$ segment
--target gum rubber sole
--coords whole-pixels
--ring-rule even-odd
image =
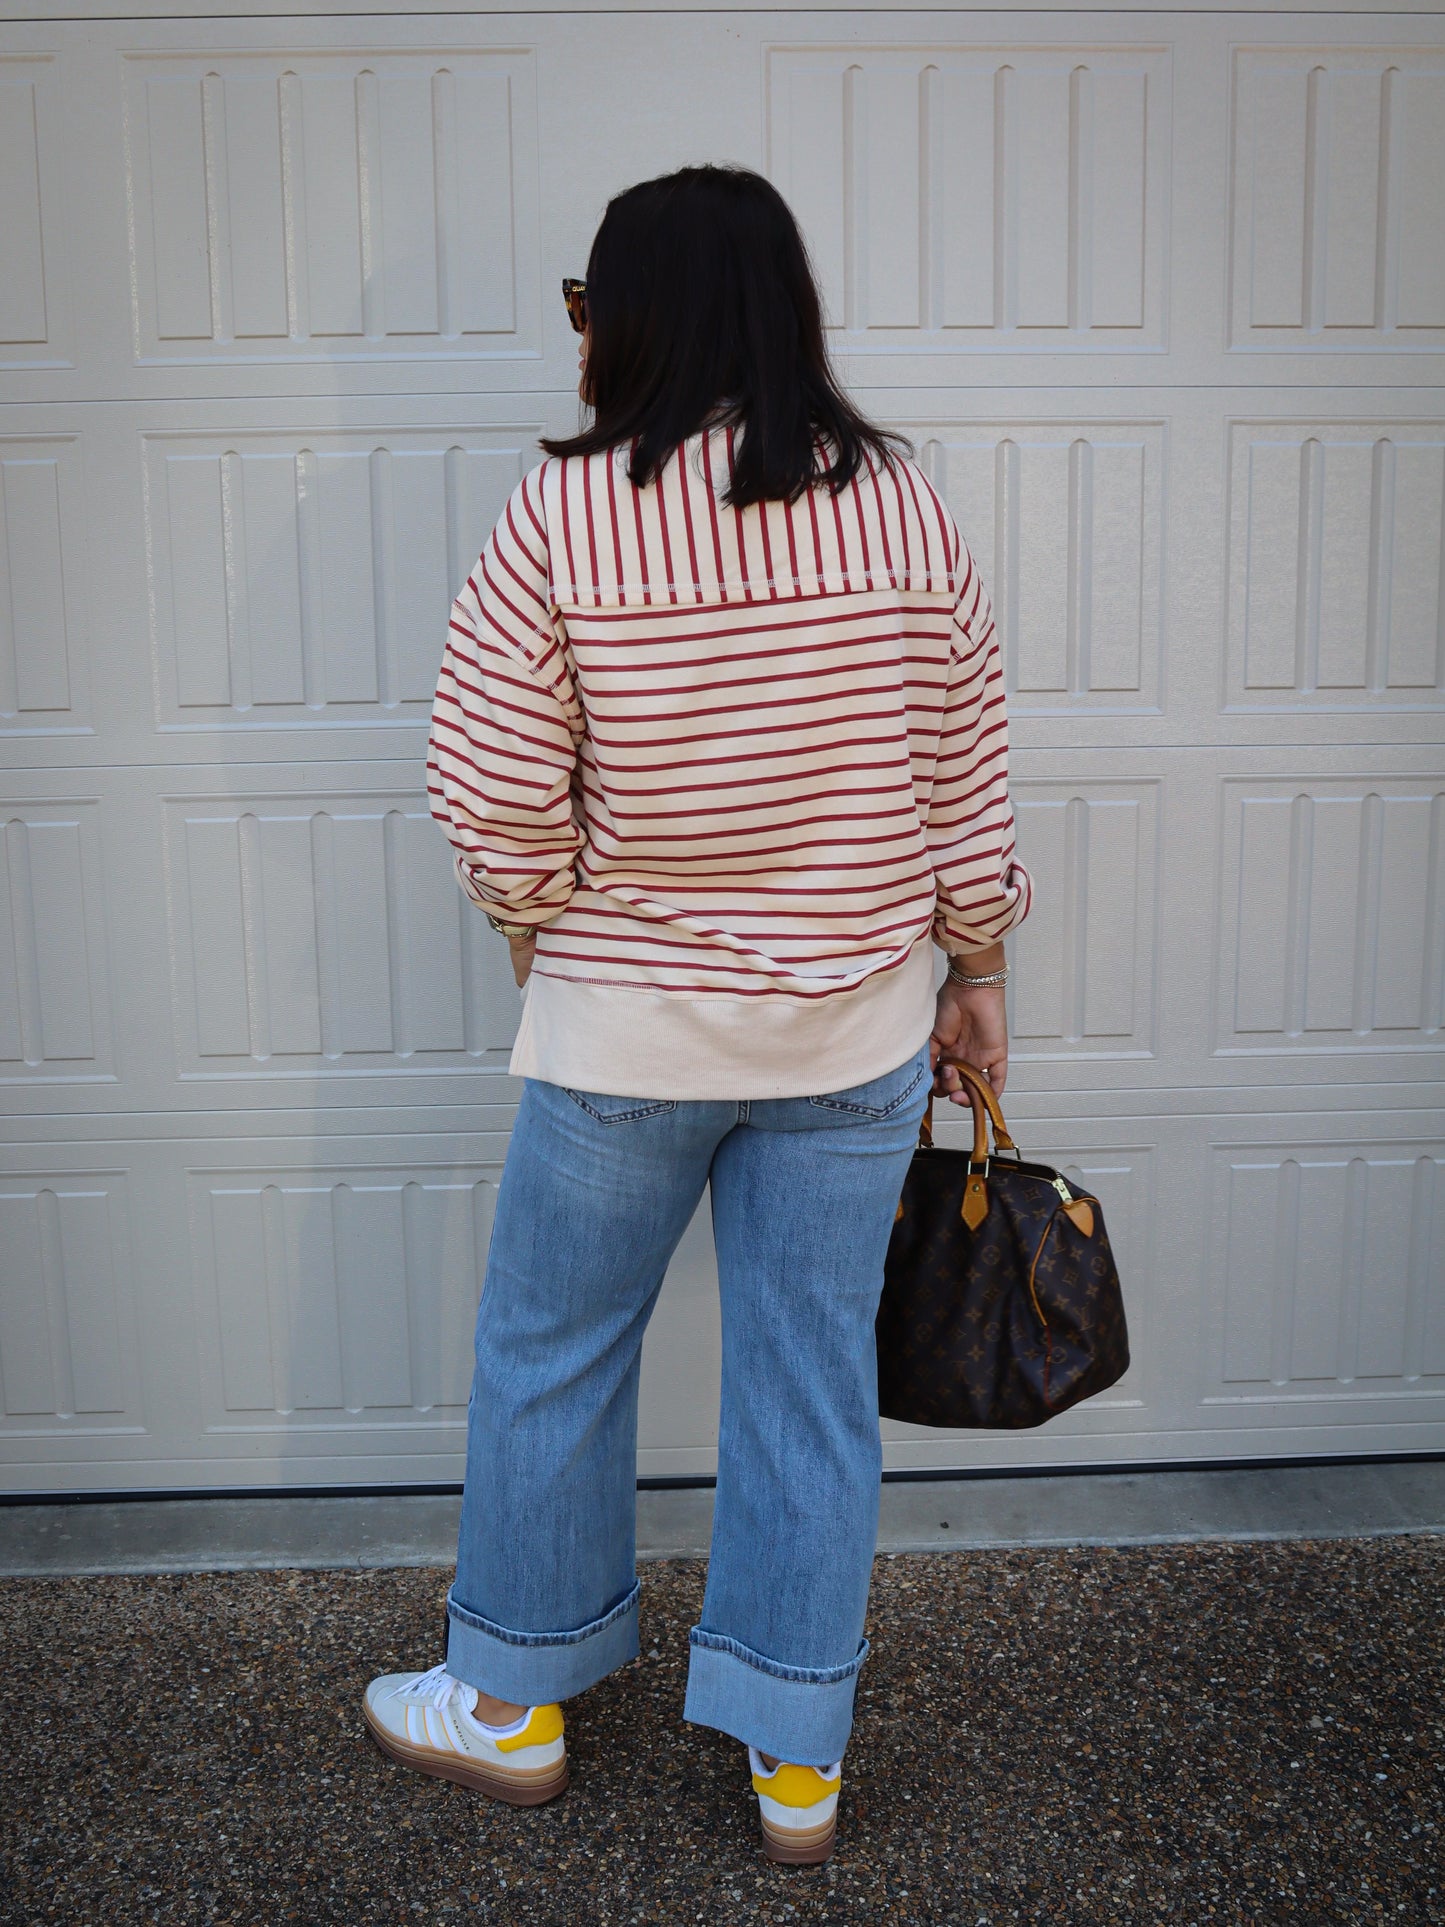
[[[444,1779],[518,1807],[539,1805],[560,1795],[570,1785],[567,1759],[542,1769],[520,1770],[515,1775],[498,1773],[481,1764],[409,1745],[382,1731],[373,1720],[368,1708],[362,1707],[367,1729],[380,1751],[394,1762],[433,1777]]]
[[[765,1823],[762,1829],[764,1855],[772,1861],[783,1864],[816,1864],[826,1861],[832,1854],[836,1841],[836,1817],[819,1827],[783,1834],[770,1830]]]

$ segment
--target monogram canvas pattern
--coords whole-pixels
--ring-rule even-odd
[[[936,1427],[1026,1428],[1037,1425],[1119,1380],[1129,1365],[1129,1349],[1121,1288],[1098,1200],[1089,1196],[1094,1221],[1088,1233],[1070,1218],[1050,1167],[994,1158],[986,1170],[987,1214],[972,1231],[961,1213],[971,1161],[965,1152],[921,1147],[911,1162],[887,1255],[884,1286],[876,1326],[881,1416]]]

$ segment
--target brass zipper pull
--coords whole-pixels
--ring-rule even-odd
[[[1088,1200],[1075,1198],[1061,1177],[1056,1177],[1051,1181],[1062,1201],[1064,1213],[1083,1235],[1090,1238],[1094,1235],[1095,1222],[1093,1208]]]

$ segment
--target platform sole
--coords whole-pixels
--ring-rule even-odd
[[[542,1804],[560,1795],[570,1785],[567,1759],[540,1769],[520,1769],[511,1774],[489,1769],[486,1765],[411,1745],[385,1732],[372,1718],[369,1709],[363,1708],[368,1731],[381,1752],[394,1762],[432,1777],[444,1779],[518,1807]]]
[[[768,1859],[781,1864],[818,1864],[830,1858],[836,1843],[836,1817],[816,1828],[779,1833],[772,1830],[764,1823],[762,1829],[763,1852]]]

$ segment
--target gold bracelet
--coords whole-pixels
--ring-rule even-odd
[[[491,927],[511,942],[535,936],[535,926],[506,923],[489,912],[484,912]]]

